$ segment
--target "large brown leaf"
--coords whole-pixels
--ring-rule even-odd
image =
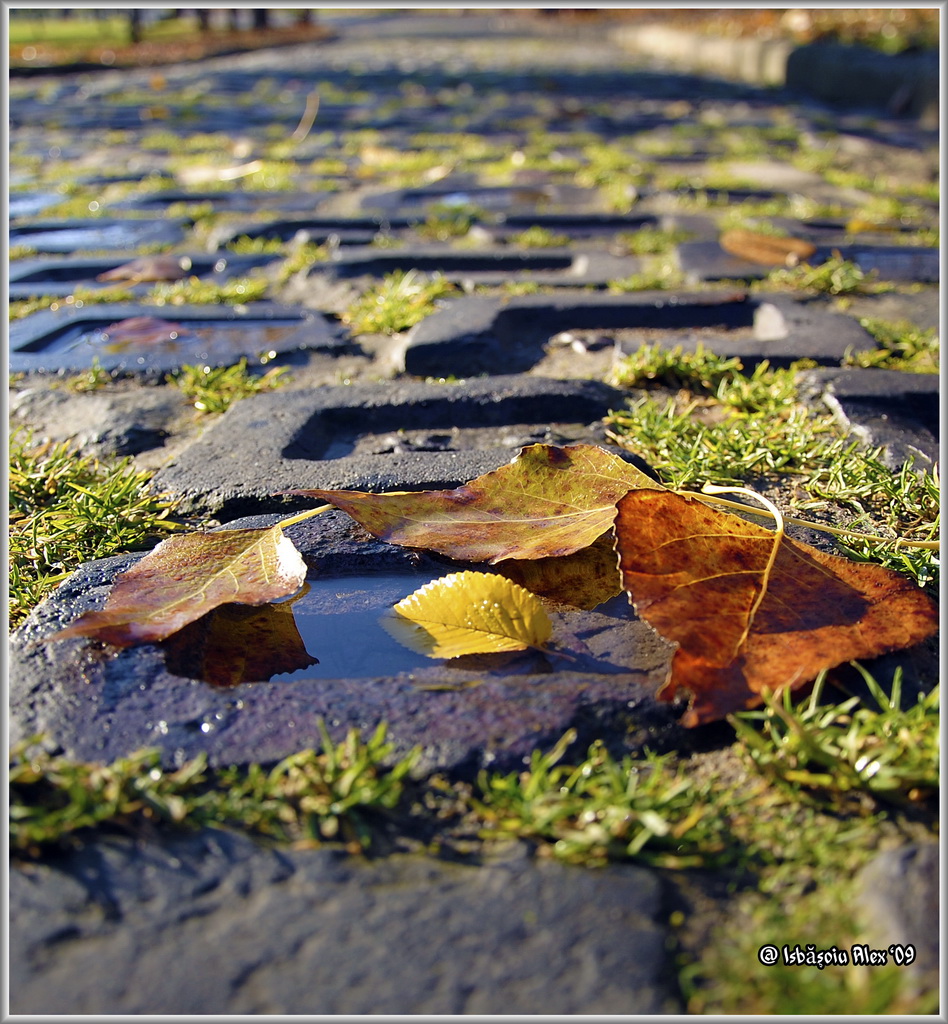
[[[645,489],[630,492],[617,503],[616,542],[623,583],[639,615],[667,639],[678,644],[660,699],[673,700],[682,689],[695,695],[682,723],[692,727],[760,703],[763,689],[798,688],[813,680],[819,672],[851,660],[870,658],[920,642],[938,629],[936,606],[912,581],[882,567],[852,562],[787,538],[781,539],[769,577],[763,579],[775,537],[766,529],[672,492]]]
[[[267,529],[244,529],[189,533],[168,538],[116,579],[104,608],[87,612],[68,627],[50,637],[92,636],[120,647],[161,640],[220,605],[230,602],[253,605],[263,604],[293,594],[305,581],[306,567],[296,547],[283,532],[281,523]]]
[[[539,444],[526,447],[511,463],[452,490],[376,494],[349,490],[315,490],[290,492],[320,498],[346,511],[372,534],[388,543],[433,550],[459,560],[494,563],[509,559],[531,559],[568,555],[587,547],[614,525],[616,501],[632,488],[661,486],[627,462],[597,446],[581,444],[563,447]]]

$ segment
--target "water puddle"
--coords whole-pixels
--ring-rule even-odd
[[[9,196],[9,216],[13,218],[33,216],[62,201],[63,196],[56,193],[14,193]]]
[[[95,355],[120,355],[152,359],[157,355],[176,357],[188,362],[197,360],[218,361],[235,361],[235,357],[273,350],[283,351],[311,340],[311,331],[307,331],[307,325],[299,320],[198,322],[183,320],[179,322],[157,322],[153,330],[144,332],[116,333],[112,324],[90,328],[87,323],[74,325],[29,347],[32,351],[41,351],[45,354],[86,353],[91,358]]]
[[[42,252],[57,253],[67,253],[84,249],[132,249],[147,241],[173,241],[177,236],[177,231],[172,235],[167,227],[159,227],[157,235],[155,222],[126,222],[43,229],[17,227],[10,230],[10,245],[23,244]],[[169,236],[159,238],[158,234]]]
[[[330,578],[315,576],[307,581],[302,593],[284,602],[257,607],[227,605],[217,609],[162,643],[169,671],[220,686],[230,686],[242,683],[321,678],[371,678],[431,667],[434,661],[405,647],[392,638],[380,624],[380,617],[394,604],[437,576],[408,568],[404,570]]]

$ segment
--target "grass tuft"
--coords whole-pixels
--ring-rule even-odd
[[[76,452],[68,442],[33,444],[31,435],[16,430],[10,437],[9,495],[10,505],[9,542],[9,594],[11,627],[17,625],[33,607],[84,561],[150,547],[161,533],[179,528],[168,518],[174,504],[164,496],[152,493],[148,486],[150,474],[134,469],[128,457],[110,466]]]
[[[273,367],[260,376],[249,373],[246,357],[242,357],[238,363],[232,366],[215,368],[197,365],[185,365],[173,374],[169,374],[165,380],[175,385],[189,398],[193,399],[194,408],[205,414],[223,413],[236,401],[263,391],[277,389],[289,381],[282,376],[288,372],[287,367]]]
[[[371,333],[396,334],[413,326],[435,311],[437,300],[456,289],[439,274],[430,279],[413,270],[403,271],[398,270],[388,275],[377,285],[371,288],[348,310],[342,314],[342,320],[351,327],[354,333]]]

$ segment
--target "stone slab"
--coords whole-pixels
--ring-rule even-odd
[[[318,639],[348,628],[350,606],[337,594],[328,591],[310,613],[319,621],[298,624],[306,632],[309,663],[291,678],[261,672],[267,679],[224,685],[209,682],[204,642],[211,624],[207,618],[167,641],[120,650],[86,637],[49,641],[49,635],[103,602],[117,575],[143,556],[124,555],[85,564],[38,606],[12,637],[10,652],[10,742],[43,733],[45,743],[74,759],[109,761],[146,747],[159,749],[163,764],[176,767],[204,752],[213,766],[276,761],[300,749],[321,748],[320,717],[336,742],[354,727],[366,737],[385,721],[396,759],[419,747],[418,774],[443,770],[469,775],[486,766],[515,771],[537,747],[551,746],[571,727],[579,737],[569,756],[578,755],[597,737],[616,753],[688,748],[693,737],[677,724],[679,708],[654,699],[667,671],[672,648],[635,617],[623,595],[590,612],[558,605],[550,606],[555,639],[570,656],[532,651],[449,660],[425,659],[414,669],[370,675],[345,675],[356,669],[387,602],[374,608],[371,624],[361,618],[349,652],[323,672],[310,661],[336,639]],[[404,597],[423,583],[467,566],[372,539],[344,513],[333,510],[286,528],[316,580],[339,580],[342,591],[352,575],[408,574]],[[289,643],[273,609],[266,625],[255,628],[252,644],[259,649],[273,629],[278,630],[282,652]],[[270,526],[278,516],[260,516],[228,526]]]
[[[910,976],[915,990],[936,990],[938,985],[940,933],[939,922],[940,890],[939,875],[941,860],[938,843],[933,842],[913,843],[877,854],[860,872],[858,908],[872,948],[887,950],[894,944],[915,949],[915,958],[903,968]]]
[[[886,460],[896,469],[911,457],[919,468],[930,468],[939,458],[940,416],[940,382],[938,374],[919,374],[879,369],[845,368],[822,368],[801,372],[799,379],[800,393],[811,401],[821,401],[832,410],[843,427],[869,445],[886,447]]]
[[[122,838],[96,841],[49,864],[12,867],[10,874],[10,935],[9,1006],[13,1014],[175,1015],[474,1014],[665,1014],[681,1009],[668,983],[666,931],[658,922],[662,901],[660,881],[651,871],[629,864],[589,870],[529,859],[521,845],[479,867],[407,854],[371,861],[330,850],[265,849],[243,836],[210,829],[145,844]]]
[[[345,245],[368,245],[382,229],[396,229],[410,227],[414,221],[403,218],[368,217],[292,216],[262,221],[258,220],[223,223],[209,234],[208,251],[218,251],[242,237],[268,239],[273,238],[285,242],[297,239],[323,244],[333,237]]]
[[[501,285],[513,280],[529,280],[539,284],[572,287],[587,285],[604,286],[612,281],[627,277],[641,270],[641,261],[636,258],[562,248],[522,249],[498,247],[494,248],[458,249],[447,246],[414,246],[392,250],[351,246],[336,251],[331,262],[317,265],[316,271],[340,278],[347,278],[365,275],[382,276],[398,270],[405,271],[437,272],[449,281],[485,285]]]
[[[296,488],[345,488],[375,491],[453,487],[508,462],[522,445],[564,436],[556,425],[573,425],[568,440],[601,440],[596,424],[611,409],[623,403],[622,393],[593,381],[568,381],[499,376],[453,384],[428,384],[410,381],[333,387],[255,395],[235,405],[196,442],[156,475],[155,486],[179,496],[184,505],[231,516],[284,508],[306,507],[272,498],[274,492]],[[378,445],[376,452],[356,454],[357,439],[367,434],[396,436]],[[399,440],[399,431],[428,431],[438,436],[421,447]],[[499,428],[493,437],[475,434],[469,442],[457,430]]]
[[[563,330],[640,328],[666,332],[664,339],[653,332],[653,342],[693,351],[701,338],[689,336],[689,329],[715,327],[723,331],[714,343],[718,355],[740,357],[748,364],[766,359],[779,366],[807,357],[821,363],[839,363],[849,347],[872,348],[872,339],[853,319],[797,303],[786,296],[737,292],[670,294],[666,292],[642,292],[625,295],[603,295],[563,292],[553,295],[529,295],[500,300],[478,297],[457,300],[418,324],[407,336],[401,364],[406,372],[419,375],[471,374],[481,372],[511,372],[528,370],[542,358],[546,341]],[[753,328],[752,338],[744,331],[728,340],[727,329]]]
[[[80,309],[43,310],[11,324],[9,334],[9,369],[14,372],[49,373],[79,372],[90,367],[95,357],[102,368],[111,372],[134,373],[147,377],[160,377],[186,364],[233,365],[244,355],[253,364],[269,359],[269,352],[288,353],[306,349],[340,350],[347,344],[320,314],[312,310],[260,302],[244,306],[164,306],[124,304],[99,304]],[[196,332],[202,329],[238,330],[242,336],[225,343],[193,334],[176,340],[111,345],[96,333],[124,320],[139,317],[163,319]]]

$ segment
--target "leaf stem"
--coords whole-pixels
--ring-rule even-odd
[[[790,524],[800,526],[835,535],[885,543],[893,543],[897,547],[910,547],[929,550],[940,550],[940,541],[920,541],[901,538],[886,538],[800,519],[782,514],[783,522]],[[674,492],[686,496],[695,497],[713,504],[721,505],[755,515],[771,518],[775,518],[772,512],[752,507],[745,504],[714,496],[705,490],[701,492],[679,491]]]
[[[278,524],[283,528],[289,526],[313,517],[318,514],[331,509],[333,506],[327,504],[322,506],[299,513],[285,520],[283,520]]]

